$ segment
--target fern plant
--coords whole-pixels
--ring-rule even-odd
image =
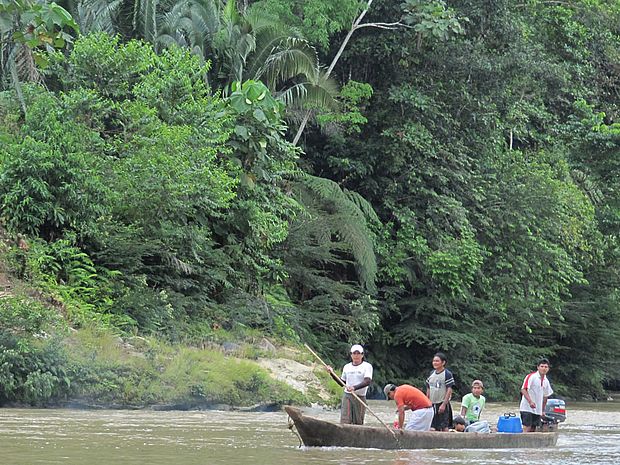
[[[303,203],[309,207],[309,214],[302,220],[307,231],[312,233],[313,239],[320,245],[329,245],[336,250],[350,253],[354,260],[359,281],[367,291],[372,293],[376,292],[377,263],[374,251],[372,226],[379,225],[380,221],[369,202],[356,192],[343,189],[332,180],[305,174],[298,179],[296,186]]]

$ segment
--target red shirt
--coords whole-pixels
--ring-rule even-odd
[[[416,410],[431,407],[432,405],[430,400],[421,390],[409,385],[401,385],[396,388],[394,398],[398,407],[405,405],[409,407],[412,410]]]

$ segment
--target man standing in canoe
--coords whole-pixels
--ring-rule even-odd
[[[364,349],[360,344],[354,344],[350,350],[352,361],[344,366],[342,371],[342,375],[338,377],[331,366],[327,366],[326,369],[335,380],[344,386],[344,391],[341,404],[341,414],[340,423],[347,424],[354,424],[363,425],[365,414],[366,392],[372,380],[373,368],[371,364],[363,360],[364,356]],[[363,404],[351,394],[355,393],[357,397],[363,401]]]
[[[397,387],[393,384],[387,384],[384,388],[384,392],[388,400],[395,400],[397,405],[398,415],[398,426],[401,430],[404,426],[405,430],[418,431],[429,431],[434,417],[434,411],[432,403],[428,397],[420,390],[410,385],[401,385]],[[412,412],[405,426],[405,410],[411,410]]]
[[[520,414],[522,422],[526,432],[535,432],[540,423],[545,407],[548,398],[553,392],[547,376],[550,366],[548,359],[544,358],[537,362],[537,371],[528,374],[524,380],[521,390]]]

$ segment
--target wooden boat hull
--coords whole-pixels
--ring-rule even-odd
[[[348,447],[386,449],[485,449],[516,448],[544,448],[556,445],[558,436],[557,432],[510,434],[512,433],[467,433],[445,432],[420,432],[395,430],[393,435],[386,427],[335,424],[304,415],[299,409],[285,405],[286,411],[293,421],[304,445],[309,446]]]

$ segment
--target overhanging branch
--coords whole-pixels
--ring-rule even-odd
[[[401,28],[410,28],[413,27],[405,24],[400,21],[389,23],[378,22],[362,23],[364,17],[371,7],[374,0],[368,0],[365,8],[360,13],[358,17],[354,20],[350,29],[344,39],[338,51],[329,66],[325,74],[325,77],[329,77],[352,36],[355,31],[364,27],[373,27],[386,30],[393,30]],[[293,140],[293,144],[297,145],[311,114],[311,111],[306,111],[298,130]]]

